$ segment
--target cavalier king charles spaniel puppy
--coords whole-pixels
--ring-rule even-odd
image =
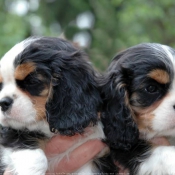
[[[101,98],[99,92],[96,79],[96,74],[88,61],[85,53],[81,51],[65,40],[57,38],[42,37],[40,38],[29,38],[17,44],[3,56],[0,62],[0,125],[2,126],[0,140],[1,147],[0,168],[2,172],[7,168],[12,174],[25,175],[44,175],[47,169],[52,169],[53,164],[58,161],[67,154],[72,148],[65,153],[54,157],[48,161],[44,153],[44,147],[48,140],[56,133],[64,135],[71,136],[77,133],[83,133],[84,129],[88,127],[94,132],[74,145],[74,148],[91,139],[99,139],[104,138],[101,124],[98,121],[98,113],[101,102]],[[84,172],[88,173],[97,172],[91,161],[81,169],[76,172]]]
[[[146,43],[137,45],[119,53],[112,61],[101,83],[101,91],[104,104],[103,105],[101,115],[101,119],[104,126],[104,131],[107,139],[106,141],[110,147],[111,151],[110,158],[117,165],[121,165],[130,170],[130,174],[147,175],[153,174],[154,175],[175,174],[175,146],[158,146],[152,143],[150,140],[156,137],[175,137],[175,50],[165,45],[150,43]]]

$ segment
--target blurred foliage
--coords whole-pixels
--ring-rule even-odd
[[[157,42],[169,45],[175,47],[175,0],[134,0],[130,1],[122,0],[39,0],[0,0],[0,25],[1,23],[0,34],[1,38],[0,43],[0,57],[16,43],[31,35],[54,36],[64,36],[70,40],[74,41],[77,34],[87,35],[89,38],[88,43],[84,49],[88,52],[90,59],[98,70],[105,70],[113,56],[118,52],[128,47],[145,42]],[[80,27],[77,23],[78,18],[83,14],[91,14],[92,20],[94,19],[90,27]],[[17,13],[21,10],[24,10],[24,7],[20,6],[24,1],[28,11],[22,14]],[[17,7],[18,11],[13,10]],[[14,6],[15,2],[18,6]]]

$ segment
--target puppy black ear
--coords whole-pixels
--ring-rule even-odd
[[[52,78],[52,89],[51,96],[46,105],[47,116],[48,122],[50,126],[51,131],[54,132],[58,131],[62,134],[67,135],[73,135],[76,133],[82,133],[84,128],[91,124],[95,124],[98,118],[97,114],[99,106],[101,102],[101,99],[95,78],[95,74],[90,64],[85,61],[81,52],[77,51],[78,52],[70,53],[65,51],[61,51],[57,58],[54,59],[51,66],[53,71]]]
[[[124,81],[123,73],[119,71],[113,71],[106,75],[103,80],[104,80],[101,91],[102,92],[103,100],[104,103],[103,106],[101,119],[103,123],[104,127],[104,131],[107,138],[107,142],[109,143],[111,147],[118,149],[120,149],[129,150],[137,141],[139,134],[137,126],[133,118],[133,114],[129,104],[129,100],[128,93],[126,85]]]

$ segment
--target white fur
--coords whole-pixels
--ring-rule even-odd
[[[171,175],[175,174],[175,147],[173,146],[160,146],[151,151],[151,156],[143,162],[140,166],[137,174],[140,175]]]
[[[41,149],[30,150],[30,149],[28,150],[24,149],[26,150],[15,151],[11,151],[11,154],[9,154],[9,150],[8,149],[8,153],[6,152],[7,155],[4,155],[4,157],[9,157],[5,159],[3,163],[8,163],[9,172],[10,172],[15,175],[44,175],[47,169],[47,159],[44,153]]]
[[[169,47],[165,45],[161,45],[163,49],[166,53],[171,61],[175,69],[175,60],[174,55],[172,55],[171,51],[170,53],[170,48]]]
[[[155,116],[152,122],[152,127],[154,131],[158,131],[157,132],[160,136],[159,132],[165,136],[175,136],[175,109],[173,107],[175,104],[175,84],[173,84],[173,86],[169,93],[167,97],[165,97],[161,104],[153,111],[153,113]],[[162,132],[163,130],[163,134]]]

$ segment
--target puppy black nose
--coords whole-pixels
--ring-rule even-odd
[[[5,97],[1,99],[0,102],[1,110],[4,112],[8,110],[12,104],[13,103],[13,99],[12,99],[9,97]]]

